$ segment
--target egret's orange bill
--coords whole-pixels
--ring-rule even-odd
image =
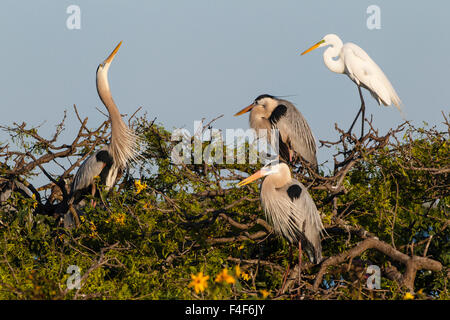
[[[260,170],[258,171],[252,175],[241,181],[237,184],[240,188],[241,187],[250,183],[254,181],[263,177],[264,175],[263,170]]]
[[[252,104],[248,106],[243,109],[234,115],[234,116],[238,116],[250,111],[254,106],[254,104]]]
[[[105,63],[111,63],[111,62],[118,51],[122,43],[122,41],[120,41],[120,42],[113,51],[108,57],[105,61]]]
[[[301,55],[305,55],[305,54],[318,48],[324,41],[325,40],[322,40],[320,41],[314,45],[313,46],[302,53],[301,54]]]

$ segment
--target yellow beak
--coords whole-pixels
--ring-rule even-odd
[[[122,41],[119,42],[119,43],[113,51],[104,62],[107,63],[111,63],[114,58],[114,57],[118,51],[122,43]]]
[[[250,183],[254,181],[263,177],[264,175],[263,170],[260,170],[258,171],[252,175],[241,181],[237,184],[240,188],[241,187]]]
[[[310,48],[305,51],[302,53],[300,54],[303,55],[304,55],[311,51],[315,50],[316,49],[323,43],[324,43],[324,40],[321,40],[321,41],[317,43]]]
[[[248,106],[243,109],[234,115],[234,116],[238,116],[248,112],[254,107],[254,104],[252,104]]]

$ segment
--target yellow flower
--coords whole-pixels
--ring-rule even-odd
[[[240,245],[238,248],[238,250],[242,250],[244,247],[244,245]]]
[[[223,269],[221,273],[218,274],[215,280],[217,282],[224,282],[230,284],[234,284],[236,280],[235,279],[234,277],[228,274],[228,271],[226,267],[225,269]]]
[[[248,281],[250,278],[249,274],[248,274],[244,272],[243,271],[241,276],[243,280]]]
[[[143,206],[144,209],[151,209],[152,208],[152,204],[150,202],[146,202]]]
[[[241,277],[243,280],[248,281],[250,278],[249,274],[246,273],[242,271],[241,272],[240,265],[236,265],[235,268],[235,274],[237,278]]]
[[[414,295],[412,295],[412,294],[408,292],[404,295],[403,300],[412,300],[414,299]]]
[[[125,214],[121,213],[117,214],[115,214],[113,215],[113,219],[117,224],[124,225],[125,223]]]
[[[143,183],[142,184],[140,180],[135,180],[134,184],[136,189],[136,194],[138,194],[147,187],[147,184],[145,182]]]
[[[90,227],[91,233],[88,235],[92,238],[95,238],[97,235],[96,227],[94,223],[92,222],[90,222]]]
[[[35,194],[32,194],[33,205],[32,203],[32,205],[34,209],[37,207],[38,203],[36,200],[36,198]]]
[[[235,273],[238,278],[241,274],[241,270],[239,265],[236,265],[235,268]]]
[[[196,275],[192,274],[191,276],[192,280],[188,287],[194,287],[195,292],[197,293],[202,292],[207,288],[207,281],[209,278],[209,276],[205,276],[204,277],[203,272],[200,272]]]
[[[268,297],[270,293],[266,290],[265,289],[261,289],[263,290],[260,290],[260,292],[262,295],[262,296],[264,299]]]

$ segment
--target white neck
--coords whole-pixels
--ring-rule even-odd
[[[267,135],[265,134],[270,134],[271,125],[270,124],[269,120],[268,120],[270,115],[267,115],[267,113],[264,107],[259,105],[257,105],[251,110],[249,119],[250,125],[251,128],[255,130],[258,137],[261,137]],[[265,130],[267,131],[260,131],[260,129]]]
[[[275,188],[280,188],[282,187],[291,181],[291,175],[289,167],[285,164],[281,162],[278,166],[278,172],[271,174],[266,177],[264,181],[267,185],[272,187]]]
[[[324,62],[328,69],[333,72],[342,74],[345,70],[345,67],[344,62],[340,56],[340,53],[343,46],[343,44],[341,40],[337,38],[338,39],[333,39],[333,41],[327,43],[331,45],[330,46],[330,47],[326,49],[323,55]],[[337,61],[333,58],[338,57]]]

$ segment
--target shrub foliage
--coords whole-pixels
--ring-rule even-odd
[[[82,120],[74,109],[81,125],[78,134],[70,144],[59,144],[60,135],[65,129],[65,117],[52,137],[46,139],[39,135],[39,128],[29,128],[24,124],[1,128],[10,134],[12,143],[0,145],[0,299],[293,299],[401,299],[407,297],[418,299],[447,299],[450,257],[449,248],[450,165],[449,124],[444,114],[443,126],[418,128],[407,122],[381,136],[370,124],[370,131],[360,140],[336,127],[336,141],[321,141],[321,148],[330,148],[334,154],[332,170],[323,165],[319,174],[304,164],[293,168],[293,175],[307,186],[321,214],[326,230],[322,243],[325,260],[319,265],[312,265],[304,256],[301,277],[298,281],[298,252],[283,239],[273,234],[260,207],[258,183],[238,189],[235,184],[262,165],[234,164],[201,164],[175,165],[170,158],[173,145],[170,132],[145,116],[135,119],[132,125],[141,137],[141,158],[123,173],[113,191],[102,194],[95,207],[88,202],[80,208],[81,224],[68,230],[61,222],[61,204],[66,201],[71,179],[81,162],[108,139],[109,121],[92,130],[87,127],[87,119]],[[369,289],[367,267],[377,265],[381,272],[381,289]],[[48,182],[38,187],[31,183],[38,174]],[[70,265],[79,268],[79,278],[68,270]],[[289,266],[289,274],[283,287],[283,275]],[[64,173],[51,173],[49,168],[56,168]]]

